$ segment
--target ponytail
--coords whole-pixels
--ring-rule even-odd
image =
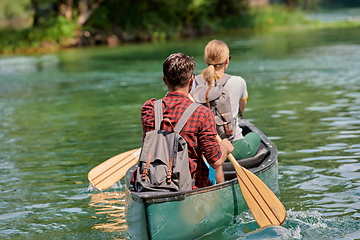
[[[215,70],[221,68],[219,67],[223,67],[224,62],[225,62],[229,55],[229,49],[227,45],[222,41],[218,40],[211,40],[206,46],[204,50],[204,60],[207,65],[208,63],[208,67],[202,70],[201,74],[204,80],[206,80],[207,84],[210,86],[213,84],[214,80],[217,76],[216,77],[216,72]]]
[[[210,64],[209,66],[208,64],[208,67],[202,70],[201,74],[204,80],[207,82],[208,86],[211,86],[214,81],[215,77],[215,69],[214,65]]]

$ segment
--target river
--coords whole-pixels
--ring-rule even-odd
[[[244,116],[253,123],[272,140],[279,150],[279,198],[287,210],[287,219],[280,228],[270,228],[251,233],[245,229],[256,221],[249,216],[224,229],[218,230],[200,239],[327,239],[360,240],[360,28],[262,33],[249,33],[233,32],[216,36],[178,41],[124,45],[112,48],[105,47],[65,50],[55,54],[0,56],[0,239],[128,239],[125,216],[124,193],[123,188],[101,192],[88,189],[87,173],[94,167],[113,156],[131,149],[140,147],[142,134],[139,111],[143,102],[150,98],[161,98],[167,91],[161,80],[163,60],[172,52],[183,52],[194,57],[197,63],[196,74],[205,66],[202,55],[204,46],[212,38],[221,39],[229,45],[232,58],[227,73],[241,76],[247,81],[249,94],[248,104]]]

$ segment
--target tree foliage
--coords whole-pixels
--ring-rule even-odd
[[[288,15],[280,16],[276,18],[270,16],[275,14],[266,9],[257,13],[250,11],[247,0],[15,0],[0,0],[0,27],[7,26],[15,27],[19,31],[0,29],[0,52],[5,45],[5,49],[20,48],[55,45],[66,46],[104,44],[117,43],[127,41],[152,41],[181,36],[192,36],[219,30],[247,28],[257,29],[281,24],[281,19],[289,19]],[[297,7],[313,8],[322,2],[333,3],[340,0],[270,0],[271,3],[277,2],[288,6],[295,13]],[[19,26],[28,28],[20,29]],[[9,38],[8,33],[13,34]],[[16,38],[20,43],[16,43]]]
[[[104,0],[31,0],[31,3],[34,14],[33,20],[33,25],[36,27],[47,21],[50,18],[61,16],[65,17],[66,19],[73,20],[79,25],[83,25],[92,15]]]
[[[12,26],[16,27],[25,25],[28,20],[31,16],[30,9],[30,0],[18,0],[14,2],[13,0],[0,0],[0,26]]]

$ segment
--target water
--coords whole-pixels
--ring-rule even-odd
[[[87,172],[103,161],[122,152],[139,147],[141,142],[141,130],[139,110],[143,102],[152,97],[161,98],[167,91],[161,81],[162,62],[172,52],[183,52],[196,58],[198,72],[205,66],[202,60],[202,51],[209,38],[185,41],[149,44],[131,44],[114,48],[102,48],[69,50],[54,54],[34,56],[0,56],[0,239],[127,239],[123,189],[113,189],[103,192],[88,190]],[[244,116],[269,136],[279,149],[279,197],[287,210],[287,218],[283,225],[255,231],[255,222],[249,213],[243,213],[236,224],[217,230],[200,239],[360,239],[360,140],[360,29],[351,29],[252,34],[232,33],[215,37],[229,43],[232,57],[228,72],[242,76],[246,79],[250,96]]]
[[[322,10],[312,12],[307,14],[310,19],[315,19],[320,21],[323,22],[346,21],[355,21],[359,22],[360,20],[360,9],[358,8],[339,8],[341,9],[336,8],[336,9],[322,11]]]

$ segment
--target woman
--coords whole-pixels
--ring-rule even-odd
[[[224,73],[228,67],[231,58],[228,46],[223,41],[217,40],[211,40],[206,46],[204,52],[204,60],[208,67],[202,70],[200,75],[196,76],[191,93],[194,94],[196,88],[200,86],[201,82],[205,80],[208,86],[214,86],[218,83],[222,83],[225,78],[221,78],[226,75],[229,77],[224,86],[227,91],[230,100],[231,116],[235,122],[234,126],[233,133],[230,139],[234,147],[234,151],[232,153],[235,159],[242,159],[251,157],[255,155],[260,145],[260,138],[259,134],[252,132],[244,136],[243,137],[242,130],[238,124],[238,116],[245,110],[248,94],[245,80],[239,76],[232,76]],[[217,133],[221,136],[219,132]]]

